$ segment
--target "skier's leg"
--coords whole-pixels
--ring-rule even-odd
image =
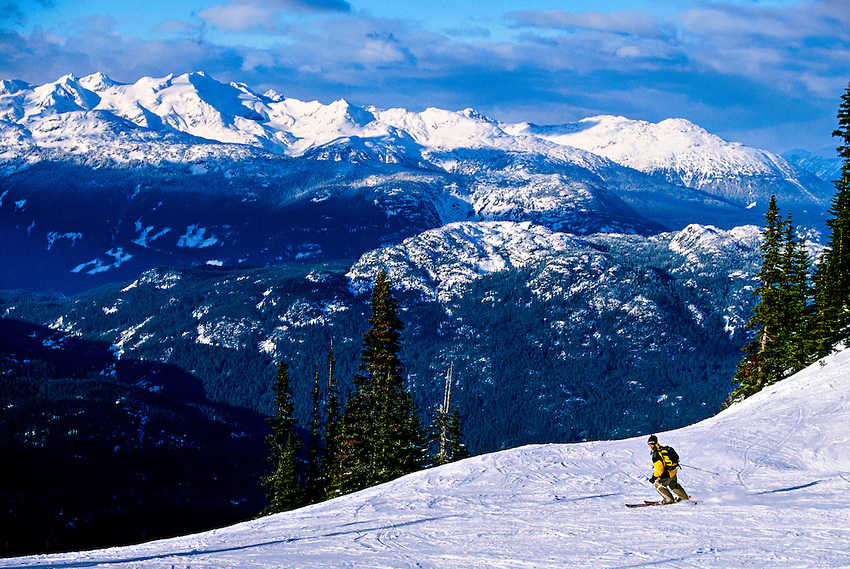
[[[666,488],[665,482],[669,482],[670,479],[664,479],[658,478],[654,484],[656,489],[660,495],[661,495],[665,502],[673,502],[673,496],[670,491]]]
[[[678,483],[676,474],[670,480],[669,487],[677,496],[683,500],[688,500],[689,496],[688,495],[682,486]]]

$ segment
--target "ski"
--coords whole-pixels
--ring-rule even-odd
[[[692,504],[696,504],[696,501],[692,500],[682,500],[674,502],[666,503],[662,501],[649,501],[647,500],[642,503],[632,504],[626,503],[625,506],[631,508],[655,506],[671,505],[676,504],[683,502],[688,502]]]
[[[665,504],[661,501],[645,501],[642,503],[631,504],[627,503],[625,505],[626,507],[633,508],[653,506],[659,506]]]

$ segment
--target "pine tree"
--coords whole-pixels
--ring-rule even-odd
[[[339,478],[338,466],[339,468],[338,452],[340,421],[339,389],[335,380],[335,361],[333,344],[330,345],[328,356],[328,379],[326,413],[324,440],[325,446],[322,464],[325,475],[325,485],[324,492],[327,499],[339,495],[339,488],[334,484]]]
[[[466,445],[463,441],[463,435],[461,427],[459,410],[454,408],[449,428],[449,461],[456,461],[469,457],[470,455]]]
[[[281,360],[277,368],[276,378],[273,388],[276,413],[266,420],[272,431],[266,438],[266,442],[270,449],[269,459],[272,464],[272,471],[264,481],[267,489],[268,506],[263,513],[268,514],[276,513],[292,509],[302,504],[302,492],[299,475],[299,468],[297,456],[302,446],[296,431],[296,422],[294,416],[294,407],[288,365]]]
[[[782,266],[782,271],[785,278],[784,293],[785,301],[784,310],[786,322],[783,330],[781,343],[784,347],[785,360],[783,367],[791,373],[801,370],[813,361],[817,349],[814,335],[815,317],[813,303],[813,291],[811,283],[811,262],[804,240],[796,236],[789,212],[787,220]]]
[[[730,397],[730,403],[747,397],[780,379],[783,371],[784,357],[781,351],[781,335],[787,324],[784,304],[787,295],[782,268],[782,244],[784,236],[783,223],[776,202],[776,196],[772,194],[765,219],[761,249],[762,264],[757,276],[759,284],[753,293],[760,297],[747,324],[748,329],[755,331],[755,338],[744,347],[745,355],[732,382],[737,384]]]
[[[815,274],[817,325],[816,335],[820,340],[818,347],[818,356],[825,356],[831,352],[835,343],[846,340],[850,334],[850,252],[850,85],[848,85],[839,108],[838,117],[839,126],[832,134],[842,139],[842,143],[836,148],[843,161],[840,179],[834,182],[837,192],[833,199],[830,211],[831,219],[826,222],[831,230],[828,246],[822,257]]]
[[[314,387],[312,393],[312,407],[309,438],[307,442],[307,462],[305,474],[305,499],[308,504],[316,503],[324,499],[325,477],[320,464],[321,442],[320,430],[322,426],[320,403],[320,389],[318,367],[314,371]]]
[[[392,296],[390,283],[386,273],[382,269],[376,280],[371,303],[370,327],[364,335],[359,372],[354,379],[354,391],[347,400],[341,421],[335,490],[344,493],[368,487],[414,471],[422,466],[425,442],[412,397],[405,389],[402,373],[403,366],[399,355],[403,325],[398,316],[398,301]]]

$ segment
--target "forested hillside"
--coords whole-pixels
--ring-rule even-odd
[[[173,365],[134,359],[117,359],[107,343],[81,338],[20,321],[0,318],[0,366],[3,389],[0,393],[0,446],[3,450],[3,468],[0,474],[0,495],[5,506],[0,514],[4,554],[83,548],[133,542],[206,529],[252,517],[264,503],[257,479],[263,468],[262,419],[257,413],[209,401],[198,379]]]
[[[355,267],[325,265],[311,269],[302,265],[238,271],[213,268],[153,270],[129,284],[111,286],[67,299],[7,297],[3,307],[6,317],[30,321],[110,344],[118,357],[166,363],[180,368],[200,383],[203,395],[213,401],[270,414],[270,382],[277,360],[290,362],[298,416],[306,423],[315,366],[322,365],[331,342],[335,347],[343,393],[353,377],[366,320],[365,295],[356,293],[385,265],[397,292],[404,324],[402,354],[407,382],[425,416],[430,416],[442,396],[444,374],[454,363],[456,402],[464,419],[470,449],[477,453],[530,442],[596,439],[683,425],[711,414],[725,400],[744,339],[738,330],[746,319],[757,252],[757,230],[737,234],[698,227],[653,238],[602,235],[584,239],[560,250],[544,248],[522,261],[492,270],[498,259],[486,257],[468,280],[450,280],[463,275],[470,262],[463,248],[454,248],[459,256],[423,261],[416,252],[421,244],[455,235],[456,225],[363,258]],[[490,236],[472,244],[474,250],[496,235],[511,235],[512,244],[498,250],[523,251],[531,238],[520,224],[489,225]],[[424,288],[415,278],[421,271],[438,276]]]

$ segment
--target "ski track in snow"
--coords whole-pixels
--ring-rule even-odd
[[[480,456],[407,476],[383,485],[317,505],[205,533],[127,547],[0,560],[0,567],[107,568],[329,568],[400,568],[467,569],[595,567],[608,568],[850,567],[850,406],[850,353],[849,349],[701,423],[659,435],[662,444],[673,444],[682,456],[681,483],[700,503],[627,510],[623,504],[658,497],[646,478],[651,470],[644,436],[625,440],[527,446]]]

